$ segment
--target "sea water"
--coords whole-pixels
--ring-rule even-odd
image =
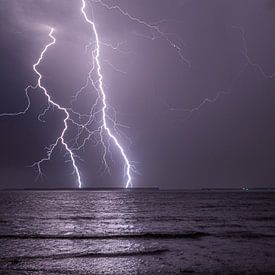
[[[169,274],[178,274],[216,272],[233,274],[242,272],[254,274],[265,272],[275,272],[275,193],[261,192],[224,192],[144,191],[40,191],[0,192],[0,274]]]

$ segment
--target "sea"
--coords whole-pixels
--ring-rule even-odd
[[[151,274],[275,274],[275,192],[199,191],[162,191],[150,190],[132,191],[128,190],[96,191],[30,191],[0,191],[0,274]]]

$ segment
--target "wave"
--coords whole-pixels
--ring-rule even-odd
[[[168,249],[164,248],[162,249],[149,249],[143,250],[127,251],[105,252],[90,252],[72,253],[68,253],[49,255],[40,255],[28,256],[8,257],[4,257],[0,258],[0,262],[9,262],[15,264],[19,263],[22,261],[40,259],[49,259],[54,260],[70,258],[93,258],[124,257],[135,256],[152,255],[156,255],[164,253],[169,251]]]
[[[270,234],[256,233],[248,231],[228,231],[230,232],[226,232],[223,234],[218,234],[217,237],[228,238],[236,238],[253,239],[272,238],[275,238],[275,236],[274,234]]]
[[[275,217],[273,216],[268,216],[264,217],[257,217],[251,218],[251,220],[256,221],[275,221]]]
[[[221,238],[243,238],[250,239],[271,238],[275,238],[275,234],[256,233],[248,231],[228,231],[220,233],[212,234],[204,232],[198,232],[176,233],[171,232],[163,233],[157,233],[152,232],[123,234],[98,235],[57,235],[35,234],[8,234],[0,235],[0,239],[33,239],[66,240],[64,239],[73,240],[93,240],[116,239],[199,239],[203,237],[209,237],[209,236]]]
[[[186,239],[195,239],[211,235],[209,233],[201,232],[174,233],[152,233],[147,232],[145,233],[122,234],[102,235],[55,235],[35,234],[31,234],[33,235],[27,234],[15,234],[11,235],[11,234],[0,235],[0,239],[140,239],[138,238],[145,239]]]

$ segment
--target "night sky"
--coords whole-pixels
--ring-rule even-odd
[[[119,140],[124,147],[130,160],[134,161],[138,173],[133,174],[133,185],[137,187],[186,188],[228,187],[275,187],[275,73],[275,12],[275,1],[265,0],[244,0],[240,1],[224,0],[102,0],[109,5],[118,5],[134,17],[156,26],[174,43],[180,47],[183,56],[162,37],[142,24],[130,20],[116,9],[109,10],[92,0],[86,11],[96,24],[100,41],[109,44],[121,43],[118,51],[102,44],[100,59],[108,103],[116,109],[117,122],[127,126],[121,128],[128,138],[120,135]],[[89,55],[85,54],[85,46],[93,36],[80,11],[81,1],[69,0],[0,0],[0,79],[1,87],[0,114],[23,111],[27,103],[24,88],[30,84],[35,85],[37,78],[32,69],[48,39],[49,26],[55,28],[56,44],[48,52],[39,69],[43,76],[43,84],[57,103],[68,108],[73,95],[84,84],[89,68]],[[64,116],[54,108],[46,114],[44,124],[36,118],[47,105],[47,101],[39,89],[30,92],[31,107],[25,115],[20,116],[0,117],[0,188],[49,187],[76,187],[71,164],[64,161],[64,148],[58,146],[49,162],[43,164],[44,177],[36,181],[37,171],[27,166],[47,155],[45,148],[54,142],[62,129]],[[77,152],[82,160],[77,161],[85,187],[113,186],[124,187],[122,160],[116,149],[111,145],[112,157],[107,157],[110,168],[110,175],[102,167],[102,147],[89,142],[83,151]],[[74,106],[80,113],[87,113],[94,99],[84,94]],[[69,141],[75,133],[71,130],[66,136]]]

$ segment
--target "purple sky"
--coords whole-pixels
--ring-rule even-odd
[[[163,188],[185,188],[263,186],[275,187],[275,107],[275,76],[271,77],[275,69],[275,0],[245,0],[241,1],[223,0],[130,0],[102,1],[109,5],[118,5],[133,16],[152,24],[156,24],[169,40],[181,48],[185,62],[174,48],[163,38],[150,39],[158,34],[145,26],[124,16],[116,10],[109,10],[92,0],[87,10],[96,23],[101,42],[115,44],[122,42],[119,52],[103,45],[100,58],[108,102],[117,110],[117,121],[129,127],[122,128],[129,138],[120,138],[129,158],[135,162],[139,174],[134,174],[134,186],[157,186]],[[93,35],[80,13],[81,1],[54,0],[0,0],[0,48],[1,88],[0,113],[21,111],[26,106],[25,87],[36,82],[36,77],[32,70],[32,65],[37,59],[44,45],[49,42],[49,26],[55,27],[56,45],[50,49],[40,69],[43,76],[43,83],[57,102],[69,108],[72,95],[84,84],[89,67],[85,47]],[[75,187],[71,164],[64,162],[64,151],[60,146],[55,152],[51,161],[42,166],[46,177],[35,182],[36,171],[28,166],[46,155],[45,147],[52,143],[60,132],[62,125],[62,115],[56,111],[47,112],[45,124],[38,121],[37,117],[47,102],[38,89],[31,92],[31,108],[26,115],[18,117],[0,117],[0,187]],[[84,152],[78,152],[83,161],[78,161],[85,187],[112,186],[123,186],[121,158],[112,145],[113,162],[109,159],[111,175],[101,171],[102,147],[88,144]],[[80,112],[86,113],[95,99],[83,96],[74,107]],[[215,99],[214,103],[204,101]]]

